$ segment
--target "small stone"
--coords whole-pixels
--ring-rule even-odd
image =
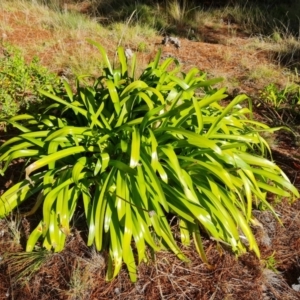
[[[300,284],[292,284],[292,289],[298,292],[300,292]]]
[[[125,49],[125,55],[128,59],[133,57],[133,53],[131,49],[130,48],[126,48],[128,49]]]
[[[169,39],[171,44],[173,44],[176,48],[180,48],[181,45],[179,39],[178,38],[170,37]]]

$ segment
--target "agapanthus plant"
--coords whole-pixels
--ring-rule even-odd
[[[160,51],[140,76],[136,76],[136,57],[132,58],[129,65],[122,47],[118,48],[119,66],[112,66],[104,49],[95,42],[90,42],[100,49],[105,66],[100,77],[95,80],[93,85],[85,83],[85,76],[78,77],[76,93],[72,90],[68,83],[64,82],[65,92],[62,96],[52,92],[40,91],[53,102],[36,115],[24,114],[5,120],[19,130],[19,134],[3,143],[0,148],[1,172],[3,176],[13,160],[23,158],[27,163],[22,180],[16,183],[1,195],[0,216],[5,217],[26,200],[35,198],[35,204],[29,213],[36,213],[37,208],[42,206],[41,221],[29,236],[26,251],[32,251],[37,246],[56,251],[62,251],[71,229],[70,223],[80,202],[88,227],[87,245],[94,245],[98,251],[109,251],[107,279],[112,279],[118,274],[124,262],[127,266],[132,281],[136,281],[137,265],[147,258],[145,248],[149,247],[156,251],[167,248],[174,252],[180,259],[186,259],[179,247],[169,224],[170,216],[177,216],[182,245],[189,245],[192,239],[203,261],[208,263],[202,244],[203,234],[228,245],[238,254],[252,249],[259,257],[259,250],[250,225],[253,220],[252,207],[262,204],[274,211],[266,199],[268,192],[284,197],[299,197],[298,192],[280,168],[274,162],[264,157],[271,151],[259,132],[272,130],[265,125],[252,119],[250,108],[238,106],[249,99],[241,94],[225,105],[219,102],[226,97],[225,88],[212,88],[220,79],[207,80],[206,75],[195,68],[186,73],[180,71],[179,63],[171,57],[160,63]]]

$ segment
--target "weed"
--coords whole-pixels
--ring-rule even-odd
[[[271,50],[272,55],[275,60],[279,62],[279,64],[285,67],[292,68],[299,68],[300,64],[299,65],[300,53],[300,41],[289,34],[288,36],[285,36],[282,40],[277,42],[273,47]]]
[[[37,251],[32,252],[28,252],[6,253],[3,257],[3,259],[0,264],[4,264],[8,265],[9,269],[9,273],[12,279],[12,283],[13,285],[19,282],[28,282],[33,275],[38,271],[44,262],[50,257],[51,253],[50,252],[40,249]]]
[[[93,280],[94,275],[103,273],[105,269],[105,261],[101,254],[96,251],[93,246],[90,251],[90,258],[83,258],[76,256],[70,280],[68,293],[66,293],[69,297],[69,299],[86,299],[89,297],[92,290],[96,284]]]
[[[275,42],[279,42],[283,40],[282,39],[280,32],[276,31],[274,31],[271,37],[273,38],[271,39]]]
[[[147,44],[144,42],[140,42],[137,47],[137,50],[140,52],[146,52],[147,50]]]
[[[69,290],[66,295],[68,295],[70,300],[75,299],[73,300],[80,299],[86,299],[89,295],[88,291],[89,291],[90,282],[89,277],[93,274],[89,274],[86,272],[86,268],[82,267],[81,268],[81,264],[80,260],[78,260],[76,266],[73,267],[69,285],[70,285]]]
[[[178,24],[180,24],[184,22],[186,18],[187,10],[187,2],[188,1],[184,0],[181,5],[181,2],[177,0],[173,0],[173,1],[168,2],[167,11],[172,21],[174,21]]]
[[[299,134],[297,134],[297,126],[300,114],[300,87],[298,84],[294,84],[288,83],[284,88],[280,88],[272,83],[267,85],[260,94],[260,102],[265,108],[267,112],[266,117],[268,117],[273,124],[277,126],[281,125],[287,126],[292,132],[294,136],[295,142],[298,145]]]
[[[277,87],[273,82],[265,87],[260,96],[263,101],[265,101],[275,109],[278,110],[283,107],[289,105],[294,106],[300,104],[300,86],[296,84],[288,84],[283,88],[281,89]]]
[[[250,71],[249,75],[249,79],[257,81],[265,82],[264,81],[275,77],[277,71],[275,71],[275,67],[273,65],[269,64],[265,64],[265,65],[256,66],[255,68]]]
[[[276,274],[280,273],[279,272],[277,269],[277,264],[278,264],[276,259],[275,256],[276,252],[274,251],[272,254],[265,259],[264,258],[263,262],[265,266],[265,268],[266,268],[272,271]]]
[[[149,27],[154,29],[161,30],[166,27],[167,27],[167,19],[161,8],[158,4],[155,7],[143,4],[136,4],[134,8],[136,11],[136,17],[134,21],[135,24],[138,24]]]
[[[145,26],[137,24],[128,26],[126,24],[122,23],[115,23],[111,25],[110,24],[109,28],[113,33],[114,34],[116,39],[118,40],[122,40],[122,44],[128,44],[129,42],[132,44],[137,44],[144,41],[144,39],[150,38],[155,36],[155,31],[148,26]]]
[[[0,60],[0,118],[2,118],[16,115],[19,110],[22,106],[27,108],[31,105],[42,101],[38,94],[38,90],[41,88],[47,89],[47,85],[51,85],[58,86],[59,82],[57,77],[39,64],[38,58],[34,58],[28,65],[26,62],[20,51],[12,46],[6,45],[5,48],[5,55]]]

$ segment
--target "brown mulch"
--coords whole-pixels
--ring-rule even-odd
[[[128,275],[124,269],[113,282],[105,282],[105,269],[104,258],[91,249],[87,248],[80,233],[75,230],[69,240],[66,248],[63,252],[50,255],[46,258],[41,268],[31,276],[21,278],[18,283],[13,280],[19,274],[8,264],[2,264],[0,268],[0,299],[121,299],[221,299],[254,299],[299,299],[299,294],[289,287],[297,282],[300,272],[299,258],[300,230],[300,206],[298,202],[291,206],[285,203],[279,205],[275,208],[280,215],[284,225],[280,225],[268,211],[255,211],[255,216],[264,225],[263,229],[258,229],[256,234],[262,253],[262,261],[258,260],[254,254],[246,253],[238,258],[225,249],[217,249],[215,242],[206,239],[204,243],[208,259],[213,268],[209,269],[201,260],[193,247],[186,249],[182,248],[183,252],[189,259],[190,263],[182,262],[169,252],[162,252],[155,254],[155,259],[149,258],[148,263],[142,263],[138,269],[139,278],[136,284],[131,283]],[[264,262],[272,253],[276,256],[278,274],[264,267]],[[5,229],[0,228],[0,233]],[[17,251],[21,249],[13,249]]]

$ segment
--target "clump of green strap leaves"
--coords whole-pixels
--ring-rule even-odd
[[[137,80],[135,75],[136,63],[135,55],[128,64],[123,47],[118,48],[119,65],[113,68],[102,46],[90,40],[100,51],[106,66],[102,75],[91,85],[85,84],[84,76],[78,78],[76,94],[65,81],[65,95],[60,97],[51,92],[41,91],[43,95],[52,100],[52,104],[37,115],[23,114],[6,121],[19,130],[21,134],[6,141],[0,148],[0,159],[2,176],[15,158],[24,158],[27,162],[23,180],[8,189],[1,197],[0,216],[4,217],[27,199],[36,199],[36,203],[27,214],[34,213],[41,204],[43,213],[41,221],[29,236],[26,251],[33,251],[37,245],[50,250],[61,251],[70,232],[70,222],[77,207],[83,207],[88,229],[87,245],[94,245],[100,251],[107,249],[109,253],[107,279],[111,281],[119,272],[123,262],[126,264],[132,281],[137,279],[137,263],[147,259],[146,246],[155,250],[170,249],[181,259],[186,259],[180,249],[169,224],[170,216],[177,215],[182,245],[189,245],[192,239],[203,261],[208,263],[202,244],[201,233],[205,233],[218,242],[227,243],[237,255],[251,249],[259,256],[259,250],[249,224],[253,223],[252,206],[262,204],[274,211],[265,198],[268,192],[285,197],[298,196],[298,192],[278,166],[264,157],[270,150],[266,142],[260,135],[260,131],[271,130],[266,125],[252,120],[250,109],[238,105],[248,97],[239,95],[224,108],[218,102],[226,97],[224,88],[216,89],[211,87],[221,79],[206,80],[206,75],[193,68],[187,73],[181,72],[176,60],[170,57],[160,64],[160,51]],[[242,241],[247,240],[247,248]]]

